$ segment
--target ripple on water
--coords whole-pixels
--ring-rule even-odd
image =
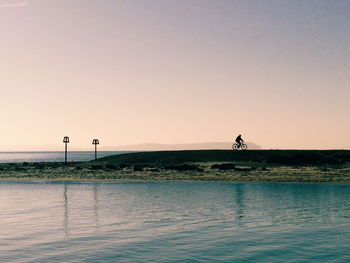
[[[170,262],[174,261],[191,262],[348,262],[350,255],[347,244],[350,240],[350,232],[348,228],[350,213],[350,185],[290,184],[262,184],[187,182],[99,183],[7,183],[1,182],[0,187],[1,208],[0,213],[0,228],[1,262]]]

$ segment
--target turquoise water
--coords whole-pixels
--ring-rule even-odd
[[[350,185],[302,184],[223,183],[211,182],[134,182],[112,183],[70,183],[0,182],[0,232],[1,262],[350,262],[349,244],[350,240]]]

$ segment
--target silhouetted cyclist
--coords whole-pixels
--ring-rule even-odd
[[[235,140],[238,145],[238,148],[236,149],[239,149],[244,141],[241,137],[241,135],[240,135],[238,136],[237,136],[236,140]]]

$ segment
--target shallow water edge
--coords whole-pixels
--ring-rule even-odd
[[[350,233],[347,226],[350,218],[350,194],[348,185],[287,183],[174,182],[77,182],[61,181],[54,182],[36,181],[32,182],[2,181],[0,185],[0,197],[2,201],[0,234],[2,242],[1,262],[165,262],[337,262],[346,262],[349,257],[348,244]]]

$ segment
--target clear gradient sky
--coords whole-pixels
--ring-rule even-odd
[[[22,145],[62,145],[62,137],[69,134],[72,146],[89,147],[93,138],[98,138],[105,146],[156,142],[161,143],[189,143],[233,140],[235,135],[241,133],[243,138],[267,148],[319,149],[340,148],[350,149],[350,1],[346,0],[230,0],[137,0],[0,0],[0,51],[1,127],[0,148],[15,144],[20,151]]]

